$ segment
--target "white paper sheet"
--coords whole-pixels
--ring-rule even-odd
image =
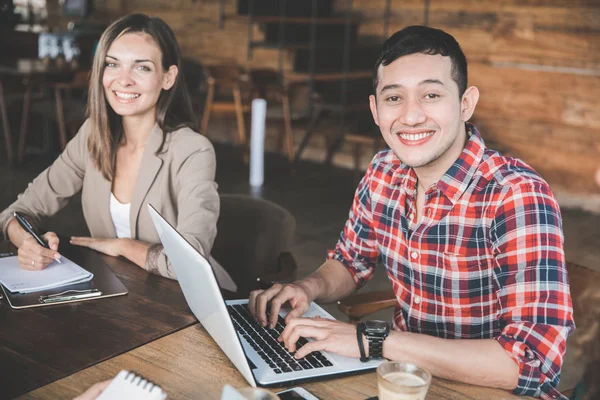
[[[0,282],[11,292],[29,293],[49,289],[55,288],[71,284],[86,282],[93,278],[93,274],[78,265],[64,256],[60,259],[62,263],[54,262],[40,271],[31,271],[20,268],[17,256],[10,257],[0,258]]]

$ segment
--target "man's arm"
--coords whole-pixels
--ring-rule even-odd
[[[494,277],[497,283],[498,316],[501,332],[495,339],[519,367],[519,381],[513,393],[521,395],[540,396],[545,399],[565,398],[557,390],[567,338],[574,328],[572,308],[563,247],[562,225],[559,207],[547,184],[533,175],[531,179],[524,179],[512,185],[496,210],[490,233],[495,259]]]
[[[422,334],[396,331],[392,331],[383,344],[383,357],[393,360],[399,360],[412,362],[429,371],[434,376],[476,385],[512,390],[517,387],[519,376],[519,368],[499,343],[493,339],[444,339]]]
[[[392,331],[383,343],[383,358],[399,361],[409,361],[430,371],[434,376],[482,386],[512,390],[516,388],[519,380],[519,369],[517,364],[495,339],[444,339],[422,334],[397,331]],[[356,335],[356,326],[338,321],[319,318],[295,318],[288,323],[282,334],[280,339],[288,350],[295,353],[295,358],[300,359],[314,351],[325,351],[356,358],[360,357]],[[310,337],[316,339],[297,349],[296,343],[300,337]],[[368,340],[362,335],[363,344],[367,357],[369,354]]]
[[[346,267],[340,262],[334,259],[329,259],[319,269],[304,279],[297,283],[306,289],[312,301],[319,301],[325,303],[333,302],[347,296],[356,290],[356,284],[352,276]]]

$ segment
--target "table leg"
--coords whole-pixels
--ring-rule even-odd
[[[28,122],[29,110],[31,99],[32,83],[29,81],[27,81],[23,106],[19,143],[18,161],[20,164],[23,160],[28,132]]]
[[[0,118],[2,118],[2,130],[4,131],[6,150],[8,162],[11,163],[13,162],[13,152],[11,134],[5,100],[4,95],[3,85],[0,80]]]

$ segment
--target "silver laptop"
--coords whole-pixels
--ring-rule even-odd
[[[276,340],[283,328],[283,319],[290,309],[282,309],[279,314],[280,321],[274,330],[264,328],[254,321],[247,310],[248,299],[224,301],[210,263],[173,228],[150,204],[149,211],[167,255],[174,269],[189,307],[203,326],[251,386],[281,386],[305,380],[323,379],[343,375],[374,370],[382,361],[371,361],[363,363],[358,359],[345,357],[325,352],[314,352],[298,361]],[[320,316],[324,318],[335,319],[317,304],[311,303],[309,310],[302,316],[309,317]],[[298,344],[300,346],[308,339],[301,338]]]

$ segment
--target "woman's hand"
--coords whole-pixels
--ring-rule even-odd
[[[117,257],[121,255],[121,239],[108,239],[102,238],[80,237],[71,237],[70,243],[74,245],[85,247],[92,249],[110,256]]]
[[[56,260],[60,260],[61,256],[58,252],[59,237],[53,232],[48,232],[41,237],[49,244],[50,249],[47,249],[42,246],[28,233],[24,233],[23,240],[18,249],[18,258],[21,268],[29,270],[42,270]]]

